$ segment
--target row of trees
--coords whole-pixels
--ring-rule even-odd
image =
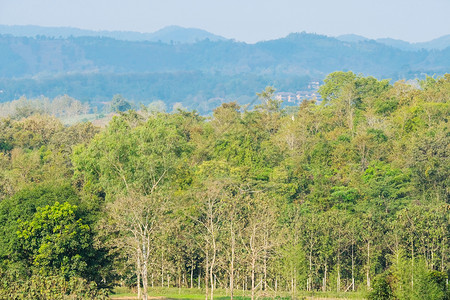
[[[0,243],[3,281],[34,276],[49,278],[61,270],[66,286],[73,277],[95,283],[95,290],[117,284],[136,285],[139,297],[146,298],[148,286],[178,286],[204,288],[206,299],[212,299],[216,288],[226,288],[232,299],[238,289],[253,299],[260,295],[274,296],[289,292],[294,298],[298,291],[368,291],[370,297],[396,297],[402,299],[445,299],[449,268],[450,136],[448,129],[450,86],[450,76],[425,79],[418,88],[400,81],[394,84],[345,72],[329,74],[320,90],[324,102],[305,101],[298,107],[282,108],[280,102],[274,99],[274,88],[268,88],[258,95],[262,103],[249,111],[235,103],[223,103],[209,119],[185,110],[170,114],[149,110],[139,112],[129,111],[114,118],[106,128],[100,130],[87,123],[63,128],[56,119],[36,115],[19,121],[4,119],[1,124],[1,190],[0,215],[4,234]]]
[[[52,100],[46,97],[27,99],[24,95],[15,101],[0,103],[0,118],[9,118],[17,120],[40,114],[53,116],[63,120],[65,119],[99,112],[98,107],[91,107],[89,103],[83,103],[67,95],[56,97]],[[121,94],[117,94],[112,97],[111,101],[102,103],[102,107],[101,112],[98,117],[108,113],[115,113],[124,112],[137,107],[135,103],[126,99]],[[147,106],[140,104],[140,109],[148,113],[167,112],[167,105],[161,100],[156,100],[151,102]],[[182,110],[187,110],[180,102],[175,102],[172,107],[173,111]]]
[[[89,113],[93,110],[88,103],[83,103],[73,98],[66,95],[56,97],[52,100],[48,98],[44,97],[33,99],[28,99],[23,96],[17,100],[12,101],[10,102],[0,103],[0,117],[5,118],[10,117],[16,119],[21,119],[37,114],[42,114],[51,115],[57,117],[71,117]]]

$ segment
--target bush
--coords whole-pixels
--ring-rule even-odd
[[[89,282],[84,279],[78,277],[74,277],[67,280],[64,277],[56,275],[48,276],[33,275],[28,280],[17,280],[17,278],[13,278],[7,274],[3,273],[1,277],[0,294],[0,299],[50,299],[54,300],[75,299],[108,299],[109,291],[104,289],[98,289],[97,285],[93,282]]]
[[[373,284],[373,288],[371,292],[369,293],[368,298],[370,300],[396,299],[394,295],[393,290],[391,284],[391,277],[389,272],[385,272],[375,277]]]

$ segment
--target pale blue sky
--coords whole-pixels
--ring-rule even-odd
[[[450,34],[450,0],[275,0],[95,0],[0,0],[0,24],[16,25],[66,26],[97,30],[126,30],[144,32],[152,32],[169,25],[201,28],[220,35],[242,41],[253,42],[283,37],[289,33],[303,31],[334,36],[349,33],[359,34],[370,38],[391,37],[413,42],[427,41],[443,35]]]

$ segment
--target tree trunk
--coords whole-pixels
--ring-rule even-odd
[[[340,283],[341,285],[340,278],[340,252],[338,249],[337,258],[337,283],[336,281],[337,287],[336,285],[337,289],[337,292],[340,292]]]
[[[148,270],[149,250],[149,240],[147,240],[149,235],[147,232],[144,239],[142,246],[142,274],[143,295],[143,299],[146,300],[148,299]]]
[[[323,292],[326,292],[327,275],[327,262],[325,262],[324,278],[323,279],[323,286],[322,288]]]
[[[411,272],[411,287],[414,292],[414,239],[411,239],[411,263],[412,267]]]
[[[233,300],[234,292],[234,269],[235,249],[235,238],[234,233],[233,224],[232,221],[230,226],[231,242],[231,253],[230,272],[230,300]]]
[[[161,286],[163,289],[164,285],[164,270],[163,255],[164,252],[161,252]]]
[[[354,276],[354,245],[352,242],[352,271],[351,269],[352,277],[352,291],[355,291]]]
[[[267,289],[267,249],[268,247],[267,242],[268,237],[267,236],[267,229],[266,232],[264,234],[264,248],[263,265],[264,279],[263,286],[263,290],[266,291]]]
[[[193,260],[191,260],[191,272],[190,276],[191,274],[190,279],[190,288],[193,289]]]
[[[251,273],[251,300],[254,300],[255,298],[255,267],[256,263],[255,258],[252,258]]]
[[[208,289],[209,285],[208,280],[209,272],[209,260],[208,251],[206,251],[206,255],[205,264],[206,262],[205,269],[205,300],[208,300],[208,295],[209,291]]]
[[[367,266],[366,277],[368,290],[370,290],[371,285],[370,282],[370,241],[368,241],[367,244]]]
[[[340,290],[340,266],[338,263],[337,270],[337,291],[339,294]]]
[[[148,299],[148,279],[147,264],[144,262],[143,272],[142,273],[143,291],[143,299],[146,300]]]
[[[138,299],[141,299],[141,286],[140,282],[141,278],[140,279],[141,273],[141,267],[140,256],[139,249],[137,249],[137,289]]]
[[[211,300],[213,300],[214,290],[214,277],[213,270],[215,262],[216,251],[216,247],[214,239],[213,240],[213,256],[210,265],[210,276],[211,290],[210,292],[211,296]]]
[[[310,250],[309,257],[309,267],[308,286],[307,290],[310,291],[312,290],[312,250]]]

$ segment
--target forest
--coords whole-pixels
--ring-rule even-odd
[[[117,286],[130,288],[142,299],[147,299],[153,287],[196,289],[212,300],[219,291],[225,291],[229,299],[298,298],[305,292],[331,292],[362,295],[365,299],[450,299],[448,280],[450,272],[450,74],[418,80],[416,85],[403,81],[392,82],[346,72],[335,72],[328,75],[319,89],[323,101],[305,100],[298,106],[284,106],[274,97],[275,88],[270,86],[256,95],[259,102],[252,107],[229,102],[216,107],[211,116],[203,116],[196,111],[180,109],[172,113],[143,107],[118,113],[105,127],[97,127],[88,121],[65,126],[58,118],[88,109],[75,100],[62,97],[49,102],[46,109],[3,116],[0,122],[0,299],[107,299]]]
[[[442,76],[450,70],[450,42],[444,37],[422,49],[398,49],[394,40],[390,42],[354,38],[340,39],[318,34],[303,33],[292,33],[282,38],[250,44],[231,40],[202,39],[192,43],[184,43],[143,40],[124,40],[101,36],[68,36],[62,32],[57,35],[49,33],[30,37],[0,34],[0,103],[13,101],[23,96],[29,98],[46,97],[53,98],[66,94],[92,106],[101,107],[101,102],[109,101],[115,94],[120,94],[134,102],[148,104],[153,101],[163,100],[169,107],[180,101],[184,106],[201,114],[208,114],[223,102],[236,101],[240,106],[250,102],[258,92],[269,86],[275,86],[279,92],[309,91],[308,86],[311,82],[322,82],[326,75],[337,70],[349,70],[379,79],[405,80],[424,79],[426,74]]]

